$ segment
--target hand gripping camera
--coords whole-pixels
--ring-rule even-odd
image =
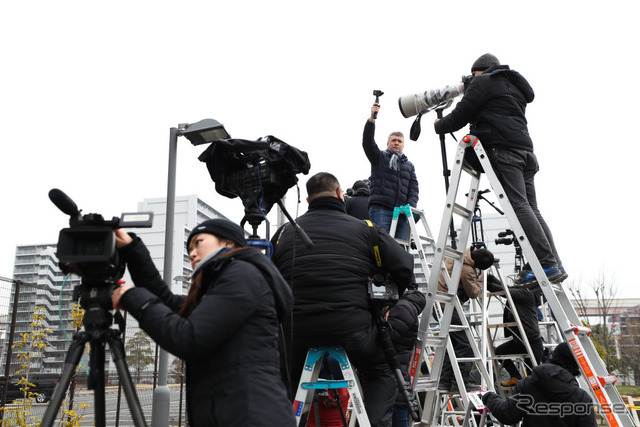
[[[125,228],[152,227],[153,212],[133,213],[123,213],[120,218],[114,217],[110,220],[105,220],[100,214],[90,213],[82,216],[76,204],[63,192],[58,189],[52,189],[49,193],[50,200],[63,212],[70,215],[70,227],[60,230],[56,256],[59,261],[59,266],[64,274],[74,274],[91,281],[112,283],[118,280],[124,272],[124,265],[120,262],[115,246],[115,236],[113,230],[119,228]]]

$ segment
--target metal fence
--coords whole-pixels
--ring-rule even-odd
[[[47,285],[0,277],[0,375],[0,406],[6,410],[0,412],[0,416],[6,417],[2,425],[10,425],[11,409],[25,408],[23,398],[16,396],[16,378],[28,377],[30,382],[35,384],[37,394],[41,393],[36,380],[41,373],[58,374],[62,372],[69,345],[76,330],[63,326],[69,324],[54,318],[61,312],[68,314],[68,309],[62,310],[51,301],[50,295],[59,290]],[[152,412],[153,392],[157,384],[158,362],[158,347],[135,324],[125,329],[122,338],[130,374],[146,421],[150,425]],[[88,345],[69,388],[57,418],[61,423],[65,418],[65,409],[71,409],[83,416],[80,425],[94,425],[96,416],[94,412],[94,391],[88,388],[89,360]],[[105,414],[106,426],[131,426],[133,422],[121,383],[123,379],[118,376],[107,345],[105,356]],[[184,366],[177,358],[169,367],[169,388],[171,393],[169,426],[186,426],[186,412],[184,378]],[[35,306],[43,314],[43,328],[51,332],[45,332],[43,349],[29,347],[29,337],[24,338],[34,327],[31,320]],[[48,405],[34,399],[29,411],[33,420],[40,420]],[[47,401],[50,397],[51,389],[42,391]],[[19,353],[28,355],[28,361],[18,359]]]

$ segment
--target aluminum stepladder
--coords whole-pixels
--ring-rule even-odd
[[[524,365],[524,358],[528,357],[531,363],[530,369],[537,365],[533,352],[514,302],[508,287],[507,283],[502,276],[500,271],[495,264],[492,268],[491,273],[499,279],[502,284],[502,291],[490,292],[485,287],[483,291],[481,304],[483,305],[483,313],[487,313],[486,320],[483,325],[483,330],[486,331],[486,336],[483,336],[483,347],[487,360],[494,362],[488,368],[491,374],[494,370],[497,383],[501,382],[500,381],[498,362],[508,359],[517,359]],[[495,352],[496,347],[497,336],[500,329],[517,327],[522,339],[518,340],[525,346],[526,353],[497,355]],[[493,323],[489,322],[488,313],[488,306],[493,297],[497,300],[501,308],[499,316],[501,320],[497,323]],[[509,310],[515,319],[511,322],[504,323],[502,317],[504,310]],[[515,335],[512,339],[518,339]],[[526,375],[526,371],[521,373]]]
[[[362,388],[344,349],[339,346],[327,346],[323,347],[311,347],[308,351],[293,407],[297,425],[299,425],[303,412],[309,409],[316,389],[327,390],[341,388],[347,388],[350,398],[350,404],[352,412],[349,425],[353,426],[357,420],[359,427],[370,427],[370,422],[367,415],[362,396]],[[344,380],[318,380],[322,361],[327,355],[333,357],[339,364]]]
[[[588,389],[598,406],[598,411],[610,426],[632,426],[636,425],[614,385],[616,379],[608,373],[605,364],[599,356],[590,337],[590,330],[581,326],[582,324],[571,302],[561,286],[551,283],[546,276],[540,263],[495,173],[479,139],[472,135],[466,135],[458,145],[454,169],[452,175],[456,185],[451,185],[449,192],[456,191],[463,170],[472,176],[472,187],[468,195],[472,198],[473,184],[481,175],[462,160],[466,149],[472,150],[480,163],[507,217],[509,223],[535,276],[558,326],[571,348],[581,370]],[[447,209],[462,210],[451,199],[447,194]],[[438,239],[438,250],[443,247],[442,243],[446,239]],[[443,255],[436,251],[436,261]],[[442,228],[439,234],[443,235]]]
[[[423,211],[406,205],[394,208],[393,218],[390,230],[390,235],[395,235],[398,218],[402,212],[409,219],[409,223],[407,239],[395,238],[397,242],[405,247],[408,252],[417,254],[418,262],[414,269],[414,273],[419,289],[425,294],[428,286],[428,281],[431,275],[436,244]],[[457,422],[457,418],[465,417],[465,410],[456,410],[460,396],[442,396],[441,406],[446,409],[442,419],[451,419],[452,425],[463,425]],[[419,375],[422,362],[418,363],[415,351],[410,368],[411,385],[416,392],[424,391],[433,386],[432,381]],[[421,322],[427,322],[429,330],[438,331],[443,314],[439,304],[434,304],[433,312],[427,315],[423,312],[421,316]],[[452,299],[457,303],[457,309],[460,317],[463,322],[463,326],[455,326],[460,330],[467,330],[467,338],[472,346],[478,339],[469,335],[471,330],[464,314],[462,306],[454,292]],[[436,339],[420,350],[430,371],[432,370],[432,357],[435,352],[435,346],[443,344],[440,340]],[[449,341],[448,345],[454,374],[459,384],[464,383],[462,378],[452,344]],[[415,214],[419,217],[417,222],[412,219]],[[419,230],[417,224],[421,225],[424,231]],[[466,393],[463,389],[462,393]]]
[[[414,390],[426,392],[426,396],[420,425],[440,425],[441,412],[444,416],[443,421],[451,420],[452,425],[459,425],[457,419],[466,417],[469,399],[458,364],[460,362],[470,362],[475,363],[486,388],[492,389],[492,381],[477,345],[479,340],[473,336],[471,327],[463,308],[457,296],[457,292],[464,260],[464,250],[458,250],[446,244],[450,225],[455,213],[461,217],[463,224],[460,230],[459,241],[467,244],[473,219],[478,189],[479,173],[468,192],[466,207],[455,203],[455,199],[460,180],[455,178],[450,185],[434,257],[433,268],[429,277],[426,293],[427,302],[421,316],[417,342],[411,366]],[[444,361],[445,354],[449,355],[455,378],[460,394],[456,399],[463,409],[457,411],[453,410],[448,395],[442,395],[438,390],[439,377]],[[453,345],[448,335],[450,331],[464,331],[473,353],[472,357],[460,358],[456,357]],[[431,348],[436,350],[428,378],[421,377],[416,380],[418,370]],[[442,292],[437,290],[438,280],[441,273],[449,290]],[[460,318],[462,325],[450,325],[454,309]],[[444,263],[445,257],[453,260],[451,275]],[[471,426],[475,426],[475,418],[471,415],[463,421]],[[440,313],[441,303],[444,307],[444,312]]]

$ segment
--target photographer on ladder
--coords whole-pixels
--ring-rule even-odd
[[[375,141],[375,122],[380,106],[376,101],[371,108],[370,118],[366,121],[363,133],[363,149],[371,165],[369,207],[369,219],[389,233],[393,217],[394,208],[408,204],[412,207],[416,208],[419,196],[419,188],[414,166],[403,152],[404,146],[404,135],[400,132],[394,132],[389,135],[386,150],[380,150]],[[395,236],[406,240],[408,223],[406,217],[402,216],[398,220]]]
[[[470,123],[469,133],[479,138],[486,151],[492,166],[518,218],[531,245],[549,280],[557,284],[567,277],[555,247],[552,235],[537,206],[534,178],[539,168],[537,159],[533,151],[533,143],[528,131],[525,113],[526,105],[534,100],[533,89],[521,74],[500,63],[494,55],[488,53],[479,57],[473,64],[471,69],[473,76],[465,86],[463,97],[453,110],[441,119],[436,119],[434,125],[436,134],[444,134],[453,132]],[[518,286],[533,286],[538,281],[531,270],[525,272],[515,281]]]
[[[274,254],[272,260],[293,289],[294,301],[290,331],[284,335],[291,340],[291,388],[295,396],[309,346],[343,346],[361,382],[367,415],[372,426],[390,427],[397,390],[397,384],[378,338],[378,328],[370,308],[367,293],[369,279],[375,275],[376,267],[370,227],[366,222],[346,214],[342,190],[336,177],[329,173],[321,172],[310,177],[306,184],[309,204],[308,211],[296,221],[314,243],[313,249],[305,246],[291,224],[286,224],[277,231],[272,239]],[[377,234],[382,262],[382,273],[395,283],[400,294],[412,283],[414,258],[399,245],[380,227],[375,226],[372,231]]]

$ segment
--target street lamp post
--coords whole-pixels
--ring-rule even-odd
[[[184,136],[194,145],[206,144],[218,139],[226,139],[231,138],[221,123],[211,119],[205,119],[193,124],[181,124],[176,128],[170,128],[168,175],[166,206],[164,256],[163,280],[170,285],[172,272],[175,208],[175,199],[177,152],[177,146],[178,136]],[[169,419],[170,393],[167,383],[168,373],[168,356],[167,351],[161,348],[159,353],[158,372],[158,384],[153,393],[152,416],[152,427],[168,427]]]

